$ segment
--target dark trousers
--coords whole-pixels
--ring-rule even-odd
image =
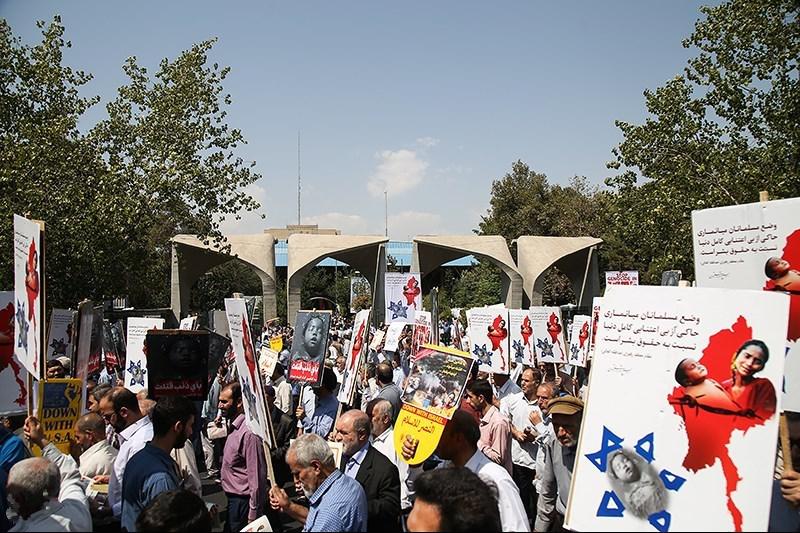
[[[250,496],[242,496],[225,492],[228,500],[227,517],[223,531],[225,533],[235,533],[240,531],[248,524],[249,504]]]
[[[520,497],[528,517],[531,521],[535,520],[536,513],[535,490],[533,484],[535,474],[535,470],[514,464],[512,471],[512,477],[519,490]]]

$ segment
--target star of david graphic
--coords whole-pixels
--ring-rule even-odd
[[[584,455],[600,472],[605,473],[609,467],[608,458],[611,453],[622,448],[623,438],[617,435],[604,425],[599,451]],[[625,505],[620,496],[612,490],[604,492],[596,512],[596,517],[611,518],[619,518],[624,516]],[[649,463],[655,461],[655,434],[651,432],[639,439],[634,447],[635,452]],[[664,533],[668,532],[671,522],[671,514],[665,508],[648,516],[647,521],[655,530]],[[687,480],[665,469],[659,471],[659,477],[667,490],[677,492]]]
[[[554,358],[553,349],[554,345],[549,342],[545,339],[536,339],[536,346],[541,358]]]
[[[392,320],[400,317],[407,318],[407,314],[408,306],[403,306],[401,299],[397,302],[390,302],[389,309],[392,314]]]
[[[135,385],[139,385],[144,386],[144,381],[147,370],[146,368],[142,368],[142,364],[140,360],[136,362],[131,361],[127,370],[130,377],[130,386]]]
[[[17,324],[18,340],[17,347],[21,347],[27,350],[28,342],[28,332],[30,326],[26,319],[25,305],[23,302],[17,301],[17,307],[16,318]]]
[[[511,344],[515,354],[515,360],[524,360],[524,348],[522,343],[520,340],[516,340]]]
[[[577,360],[579,359],[578,355],[580,350],[578,346],[577,345],[574,345],[570,346],[570,358],[573,360]]]
[[[473,353],[478,359],[479,364],[486,364],[491,365],[491,354],[488,350],[485,343],[482,347],[476,344],[474,346]]]

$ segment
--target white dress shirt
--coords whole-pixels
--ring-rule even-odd
[[[485,481],[495,486],[497,490],[498,507],[501,521],[502,531],[521,531],[530,532],[530,527],[527,515],[519,494],[519,490],[508,471],[503,467],[492,461],[481,451],[477,450],[464,466],[481,477]],[[424,470],[420,467],[409,468],[407,484],[412,488],[414,481]],[[452,466],[452,461],[444,461],[436,467],[440,468]]]
[[[501,400],[500,410],[501,414],[509,419],[516,430],[523,431],[527,428],[535,429],[529,418],[530,413],[534,411],[540,412],[536,399],[528,400],[521,391],[505,397]],[[512,460],[514,464],[520,466],[533,470],[536,466],[536,457],[539,445],[535,442],[527,442],[521,443],[512,437]]]
[[[152,423],[149,417],[145,416],[135,423],[118,434],[120,442],[120,448],[114,466],[109,485],[109,503],[111,504],[114,515],[118,517],[121,515],[122,502],[122,484],[124,472],[128,461],[135,454],[143,448],[153,437],[153,428]]]
[[[380,436],[372,438],[372,446],[378,451],[388,458],[398,469],[401,486],[401,509],[406,510],[412,507],[411,499],[413,496],[413,490],[409,491],[409,487],[407,481],[409,473],[409,465],[398,456],[394,444],[394,437],[393,428],[389,426]]]
[[[21,518],[9,531],[18,532],[56,531],[69,532],[92,531],[92,523],[88,501],[80,481],[80,473],[74,459],[70,456],[62,453],[51,443],[42,450],[43,457],[49,460],[57,466],[60,472],[61,484],[58,500],[50,500],[44,504],[42,508],[32,514],[26,519]]]
[[[93,478],[99,475],[106,476],[110,476],[113,470],[113,465],[119,452],[105,440],[103,440],[94,444],[80,455],[79,460],[80,465],[79,468],[80,474],[85,478]]]
[[[502,531],[521,531],[530,532],[530,527],[527,515],[520,497],[518,488],[506,469],[491,460],[479,450],[465,463],[465,467],[477,474],[485,481],[491,482],[497,487],[498,504]]]
[[[292,385],[286,380],[285,376],[280,376],[272,383],[275,390],[276,397],[275,400],[275,406],[292,418],[294,415],[294,411],[292,393]]]

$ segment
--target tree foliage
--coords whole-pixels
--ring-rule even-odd
[[[655,91],[645,91],[645,104],[651,116],[641,125],[618,122],[624,141],[614,150],[615,159],[609,166],[622,172],[606,181],[616,192],[610,214],[612,232],[610,264],[618,264],[625,255],[645,273],[644,281],[655,282],[663,269],[674,268],[692,272],[691,210],[757,201],[759,190],[768,190],[772,198],[800,196],[800,82],[797,77],[800,54],[800,25],[797,2],[789,0],[732,0],[718,6],[701,8],[706,18],[697,22],[694,32],[682,45],[698,50],[683,72]]]
[[[106,107],[107,115],[83,134],[77,126],[89,108],[100,100],[96,97],[81,97],[81,88],[91,80],[91,75],[63,65],[63,50],[70,46],[58,16],[50,24],[40,23],[42,42],[32,46],[24,45],[4,20],[0,20],[0,175],[2,212],[23,214],[46,222],[48,303],[55,306],[73,306],[82,298],[104,299],[127,294],[136,307],[161,306],[168,304],[170,253],[169,238],[180,232],[199,233],[203,238],[220,240],[219,221],[226,215],[259,208],[257,203],[242,190],[260,177],[235,153],[244,140],[241,132],[226,125],[226,108],[232,102],[221,86],[229,69],[207,64],[213,40],[197,44],[174,60],[164,59],[152,78],[134,57],[127,60],[123,68],[129,80]],[[0,282],[9,288],[12,256],[0,253]],[[11,216],[0,220],[0,247],[10,251]]]

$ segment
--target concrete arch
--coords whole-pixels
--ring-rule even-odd
[[[602,243],[601,239],[590,237],[560,237],[522,236],[516,239],[518,266],[523,278],[526,301],[526,305],[541,305],[545,271],[555,266],[569,278],[578,301],[583,305],[591,305],[591,298],[600,294],[597,254],[592,250]],[[590,263],[587,275],[587,262]],[[584,276],[587,282],[584,287]]]
[[[328,257],[347,264],[358,270],[372,283],[385,260],[381,261],[379,255],[385,255],[383,246],[388,242],[388,238],[375,236],[316,235],[312,234],[292,234],[288,239],[287,304],[287,321],[293,326],[297,311],[301,310],[301,289],[304,276],[319,262]],[[378,284],[382,289],[382,278]],[[377,311],[378,301],[374,305]]]
[[[219,246],[210,243],[205,245],[196,235],[181,234],[172,238],[171,308],[179,319],[188,313],[191,286],[206,272],[212,268],[232,260],[237,260],[252,268],[259,277],[262,284],[264,321],[277,317],[275,259],[274,246],[275,240],[271,234],[264,233],[251,235],[237,235],[226,237],[230,248],[230,252],[223,252]]]
[[[444,264],[467,255],[471,255],[489,260],[503,271],[501,296],[506,306],[510,308],[518,308],[522,305],[523,280],[514,262],[505,240],[502,236],[481,236],[477,235],[455,236],[425,236],[416,236],[413,241],[412,264],[412,271],[420,271],[422,277]]]

